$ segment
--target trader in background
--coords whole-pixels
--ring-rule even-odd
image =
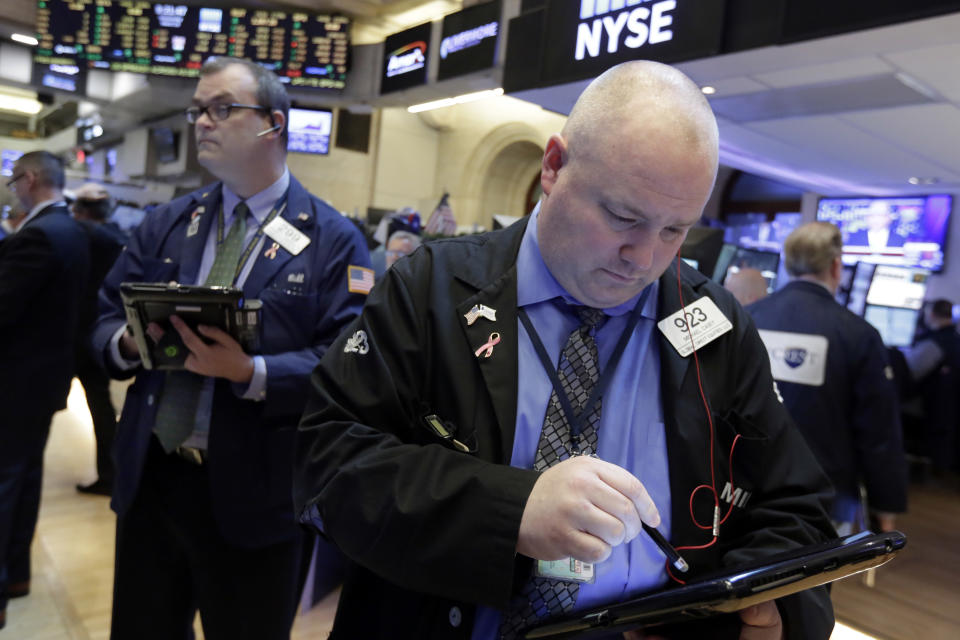
[[[717,170],[718,130],[709,105],[693,81],[667,65],[636,61],[616,66],[595,79],[579,98],[562,131],[549,138],[542,161],[540,210],[502,231],[430,242],[389,269],[360,316],[334,344],[312,376],[312,396],[299,431],[295,493],[301,520],[327,534],[353,563],[341,595],[331,639],[509,639],[537,621],[659,589],[671,583],[662,554],[641,528],[641,521],[661,529],[689,562],[691,576],[823,540],[833,532],[822,504],[829,492],[827,480],[776,397],[761,342],[749,318],[732,296],[676,257],[712,190]],[[743,610],[735,621],[753,639],[827,639],[834,624],[828,596],[822,588]],[[683,303],[691,317],[729,321],[727,332],[699,343],[696,368],[682,331],[659,331],[684,317]],[[710,476],[737,478],[738,499]]]
[[[82,295],[87,282],[89,263],[88,239],[82,227],[72,219],[63,197],[64,171],[60,158],[42,150],[20,156],[7,183],[27,213],[14,234],[0,242],[0,429],[0,627],[4,626],[7,598],[27,595],[30,590],[30,547],[37,520],[41,490],[43,454],[53,413],[64,408],[74,372],[74,357]]]
[[[204,64],[186,119],[195,129],[199,162],[221,180],[154,210],[137,229],[104,283],[92,344],[113,377],[137,377],[128,390],[113,452],[117,466],[112,505],[118,515],[112,627],[112,640],[187,638],[197,608],[207,640],[289,638],[297,597],[304,535],[293,514],[291,485],[295,428],[306,400],[310,373],[331,343],[360,310],[373,281],[366,244],[358,230],[330,206],[307,192],[285,166],[289,98],[277,76],[257,64],[236,58],[215,58]],[[118,286],[128,281],[240,287],[247,298],[262,300],[261,353],[246,354],[232,337],[219,329],[202,325],[193,330],[175,316],[170,321],[189,352],[184,371],[144,370],[127,326]]]
[[[87,233],[90,243],[90,263],[89,278],[80,313],[80,330],[76,353],[76,375],[83,387],[93,424],[95,439],[97,480],[87,485],[77,484],[76,488],[79,492],[107,496],[111,495],[114,473],[111,452],[116,426],[116,411],[111,401],[109,389],[109,377],[94,357],[90,346],[89,339],[97,314],[97,300],[99,288],[108,272],[123,249],[127,237],[118,227],[107,221],[113,207],[113,199],[102,185],[90,182],[83,185],[74,191],[74,200],[71,206],[74,218],[79,221]]]
[[[918,453],[931,464],[931,470],[938,475],[957,470],[960,459],[960,439],[958,433],[960,418],[960,336],[953,318],[953,302],[942,298],[927,302],[924,308],[924,323],[927,328],[912,347],[903,350],[910,377],[910,388],[922,400],[923,418],[919,432]]]
[[[885,532],[894,529],[895,514],[907,510],[907,477],[896,385],[881,337],[874,327],[836,302],[834,297],[842,274],[842,239],[840,230],[832,223],[814,222],[799,227],[787,238],[784,247],[786,269],[793,279],[782,289],[748,307],[767,348],[773,373],[786,407],[836,487],[837,494],[831,514],[840,534],[848,533],[854,525],[867,527],[860,505],[860,485],[864,485],[871,515]]]

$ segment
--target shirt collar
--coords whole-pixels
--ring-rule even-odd
[[[290,183],[290,175],[289,170],[286,166],[282,175],[278,180],[265,189],[249,197],[245,201],[251,213],[260,225],[262,224],[277,203],[285,195]],[[224,184],[223,189],[223,204],[225,225],[229,227],[235,206],[243,199],[232,191]]]
[[[48,207],[55,204],[61,204],[65,206],[65,202],[61,199],[54,198],[52,199],[46,200],[35,205],[20,224],[20,228],[38,215],[42,211]]]
[[[543,260],[537,237],[537,227],[540,208],[539,202],[532,212],[522,240],[517,259],[518,288],[517,292],[518,306],[522,307],[554,299],[560,297],[569,305],[580,306],[584,305],[567,292],[554,277]],[[658,291],[658,279],[647,287],[652,287],[650,294],[640,314],[647,318],[656,319],[656,314]],[[620,305],[603,309],[608,316],[618,316],[631,312],[643,292],[642,291]]]

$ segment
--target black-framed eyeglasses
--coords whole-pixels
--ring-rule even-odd
[[[7,189],[11,188],[14,184],[26,175],[26,172],[23,172],[14,176],[6,182]]]
[[[217,122],[226,120],[231,114],[234,109],[248,109],[269,112],[268,108],[263,106],[237,103],[217,103],[203,106],[192,106],[187,108],[184,113],[188,123],[192,124],[196,123],[205,112],[212,121]]]

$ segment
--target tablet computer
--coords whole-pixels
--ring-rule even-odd
[[[200,324],[218,327],[234,337],[247,353],[258,353],[260,346],[261,301],[245,299],[242,290],[236,288],[181,285],[176,283],[143,283],[123,282],[119,287],[127,318],[127,322],[138,348],[144,367],[148,369],[182,369],[189,352],[169,320],[171,315],[176,315],[195,331]],[[157,323],[164,332],[157,342],[146,333],[149,323]]]
[[[906,537],[900,532],[874,534],[867,532],[766,557],[759,560],[702,576],[682,586],[643,595],[634,599],[584,611],[563,618],[546,621],[524,631],[520,637],[531,640],[598,637],[643,627],[655,633],[658,625],[696,620],[740,610],[759,603],[788,595],[846,577],[886,563],[905,546]]]

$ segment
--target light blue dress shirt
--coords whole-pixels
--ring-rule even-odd
[[[247,223],[244,248],[254,239],[258,230],[275,207],[286,194],[290,183],[289,169],[285,169],[281,177],[269,187],[245,200],[251,216],[255,219],[256,224]],[[213,404],[215,378],[205,378],[199,401],[194,431],[184,443],[185,446],[206,449]],[[233,384],[234,392],[245,399],[260,400],[265,399],[266,381],[266,366],[263,356],[253,355],[254,372],[249,384],[244,390],[243,385]],[[197,277],[197,285],[205,282],[214,263],[217,249],[217,222],[213,223],[208,235]],[[234,208],[243,200],[225,185],[222,188],[222,202],[224,218],[224,234],[229,230],[234,221]],[[260,254],[266,235],[262,233],[233,285],[241,289]]]
[[[660,370],[656,323],[658,284],[655,280],[636,327],[602,400],[597,454],[599,458],[627,469],[643,483],[660,512],[661,523],[658,529],[669,539],[671,522],[669,478],[659,379]],[[537,241],[538,210],[534,210],[525,232],[517,259],[518,305],[526,310],[552,361],[556,363],[569,336],[580,324],[574,311],[566,311],[552,300],[560,298],[573,305],[581,305],[552,276],[542,258]],[[622,599],[659,587],[666,582],[665,558],[650,538],[642,533],[630,543],[615,547],[607,560],[595,566],[596,582],[581,584],[575,610]],[[511,466],[532,469],[552,385],[522,324],[519,328],[518,380],[524,381],[518,391],[517,419]],[[604,310],[610,317],[597,333],[597,343],[602,373],[641,293],[621,305]],[[478,607],[472,638],[476,640],[496,638],[501,613],[488,607]]]

